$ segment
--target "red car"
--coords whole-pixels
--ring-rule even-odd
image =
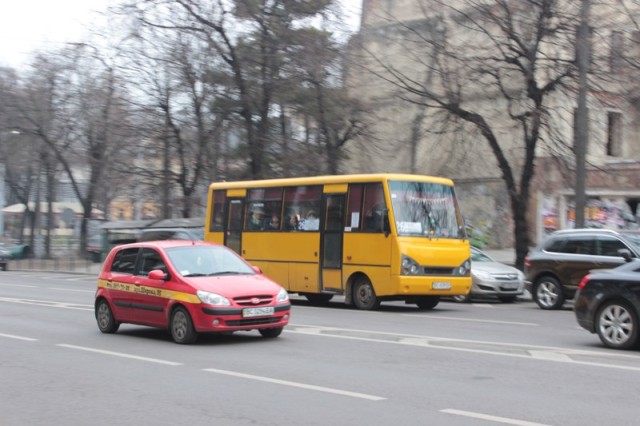
[[[115,333],[121,323],[137,324],[169,329],[175,343],[186,344],[195,342],[199,333],[213,332],[228,334],[237,331],[258,330],[263,337],[278,337],[289,320],[291,305],[287,291],[264,275],[227,247],[206,242],[166,240],[121,245],[112,249],[105,261],[98,280],[98,286],[95,298],[95,314],[99,329],[104,333]]]

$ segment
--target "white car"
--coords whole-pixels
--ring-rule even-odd
[[[479,249],[472,247],[471,252],[471,263],[472,289],[467,295],[455,296],[453,299],[459,302],[468,302],[473,298],[496,297],[503,302],[513,302],[516,298],[524,293],[524,274],[518,269],[494,260]]]

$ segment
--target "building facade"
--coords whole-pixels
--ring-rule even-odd
[[[370,135],[354,143],[342,167],[354,172],[407,172],[452,177],[456,183],[461,206],[473,236],[482,245],[496,248],[513,246],[513,215],[502,172],[491,148],[478,127],[453,121],[419,93],[407,91],[408,82],[436,94],[455,89],[464,101],[461,105],[471,111],[479,111],[492,128],[502,151],[518,179],[525,163],[524,130],[516,118],[528,110],[531,100],[518,92],[526,92],[527,86],[513,69],[494,61],[498,51],[509,44],[500,39],[500,10],[487,12],[495,2],[483,2],[489,9],[478,10],[476,2],[462,0],[443,2],[428,0],[364,0],[361,29],[352,42],[347,82],[351,93],[368,102],[372,119]],[[640,33],[632,17],[638,12],[637,2],[610,0],[591,7],[591,64],[587,102],[589,117],[589,134],[587,148],[587,194],[586,227],[635,228],[639,224],[640,179],[640,93],[634,83],[640,67]],[[575,58],[575,33],[580,11],[580,1],[548,2],[555,9],[540,22],[558,31],[553,39],[547,39],[538,46],[535,78],[538,85],[548,84],[557,78],[563,82],[544,98],[545,120],[535,152],[535,172],[531,186],[528,220],[531,242],[538,243],[548,231],[573,227],[575,188],[574,126],[578,92],[574,69],[565,76],[559,74],[571,68]],[[514,1],[511,8],[519,37],[533,37],[536,22],[526,1]],[[479,15],[497,17],[486,27],[477,26]]]

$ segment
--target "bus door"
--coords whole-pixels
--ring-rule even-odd
[[[346,194],[325,194],[323,198],[324,221],[321,230],[320,261],[321,276],[320,291],[342,291],[342,261],[343,245],[344,217],[346,198]]]
[[[244,198],[227,198],[226,201],[225,216],[226,230],[224,238],[224,245],[230,248],[241,255],[242,241],[243,218],[244,206],[245,202]]]

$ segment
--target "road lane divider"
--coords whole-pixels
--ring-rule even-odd
[[[491,421],[499,423],[520,426],[550,426],[550,425],[539,423],[516,419],[497,416],[480,413],[461,410],[453,409],[444,409],[439,411],[444,413],[468,417],[471,418],[484,420]]]
[[[21,336],[13,335],[8,334],[0,333],[0,337],[2,337],[20,340],[27,341],[36,341],[39,339],[25,337]]]
[[[608,351],[596,351],[523,344],[459,339],[395,333],[310,325],[290,324],[284,332],[341,339],[420,347],[432,349],[448,350],[496,356],[501,356],[539,361],[568,363],[572,364],[640,372],[640,357],[636,355],[629,355]]]
[[[59,308],[78,310],[94,311],[93,305],[79,304],[56,301],[39,300],[29,299],[14,298],[4,297],[0,297],[0,302],[7,302],[12,303],[32,305]]]
[[[262,376],[257,376],[239,372],[209,368],[202,371],[225,375],[264,382],[281,385],[295,387],[310,390],[363,399],[374,401],[380,401],[388,399],[383,397],[361,393],[320,386],[271,378]]]
[[[56,346],[72,349],[96,353],[124,358],[137,360],[141,361],[150,362],[172,366],[179,366],[184,364],[175,362],[153,358],[146,357],[130,354],[118,352],[110,351],[87,347],[65,344],[56,344]]]

